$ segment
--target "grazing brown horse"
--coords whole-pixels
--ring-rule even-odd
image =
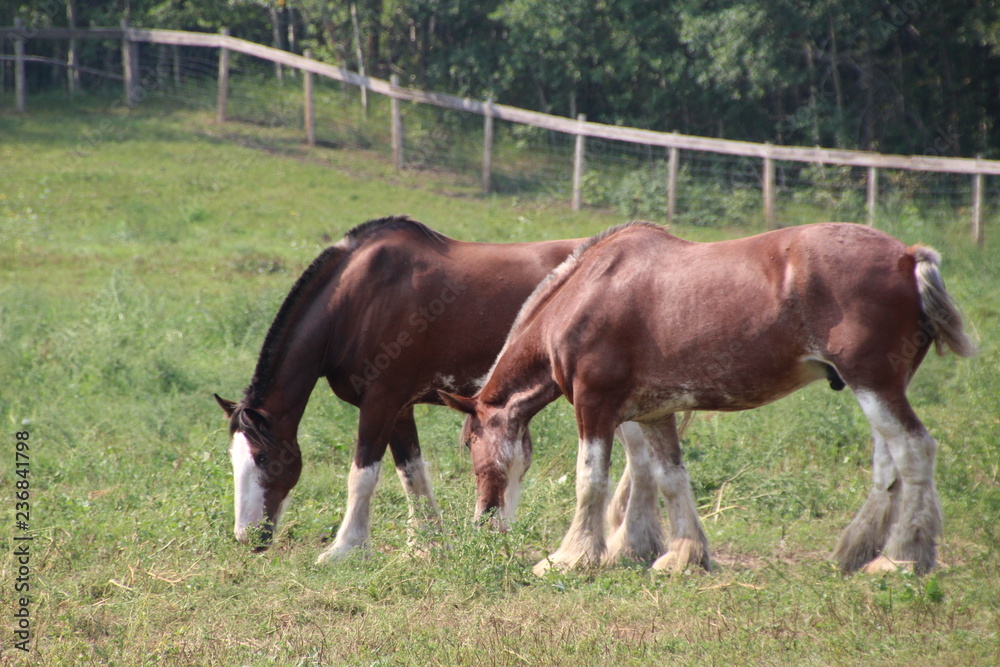
[[[573,404],[578,425],[577,506],[572,523],[558,550],[535,567],[538,574],[553,566],[595,565],[641,549],[650,534],[649,509],[659,490],[665,495],[671,533],[668,550],[653,566],[661,569],[708,563],[707,545],[681,460],[674,413],[690,410],[736,411],[766,405],[818,379],[827,379],[835,390],[850,386],[871,425],[874,441],[874,483],[866,502],[840,538],[835,552],[844,571],[889,569],[907,563],[919,573],[934,567],[941,519],[933,475],[936,445],[909,405],[904,392],[932,342],[965,357],[975,352],[938,272],[939,256],[926,246],[907,246],[885,234],[860,225],[828,223],[789,228],[739,240],[703,244],[682,240],[651,224],[633,223],[593,237],[557,268],[526,301],[482,389],[473,399],[442,393],[447,404],[469,414],[462,435],[472,449],[481,511],[502,507],[509,470],[524,468],[531,455],[527,424],[540,409],[562,394]],[[612,509],[625,507],[623,523],[606,546],[604,516],[612,432],[629,419],[646,438],[625,437],[633,478],[621,485]],[[645,464],[653,473],[636,477]]]
[[[387,444],[408,498],[411,522],[436,518],[438,512],[422,459],[412,407],[417,403],[441,403],[436,390],[473,393],[497,354],[521,305],[544,276],[568,256],[581,239],[517,244],[485,244],[454,241],[407,217],[394,217],[371,221],[348,232],[343,239],[320,254],[290,290],[266,336],[252,380],[239,404],[215,397],[230,420],[231,456],[234,472],[237,539],[267,547],[303,464],[296,434],[313,387],[324,376],[337,397],[360,408],[356,451],[349,476],[347,510],[335,540],[320,556],[320,561],[335,559],[367,543],[370,530],[370,504]]]

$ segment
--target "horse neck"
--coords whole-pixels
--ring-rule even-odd
[[[283,439],[294,440],[297,436],[297,430],[308,402],[312,390],[318,378],[313,378],[310,382],[300,378],[293,382],[276,383],[270,386],[267,393],[253,406],[268,413],[272,431]]]
[[[533,342],[520,339],[506,346],[479,394],[480,401],[488,405],[503,406],[511,422],[527,424],[535,414],[562,394],[561,390],[552,376],[551,362],[541,348]]]
[[[270,416],[275,431],[294,437],[312,392],[319,378],[326,374],[329,363],[327,356],[332,343],[329,317],[311,317],[307,314],[292,326],[281,340],[266,378],[255,378],[254,386],[260,383],[261,387],[252,387],[248,393],[254,394],[253,407],[266,411]]]

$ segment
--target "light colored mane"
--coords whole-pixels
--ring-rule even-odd
[[[647,221],[633,221],[621,224],[599,232],[577,246],[571,254],[545,277],[540,282],[522,305],[510,329],[503,346],[490,369],[478,382],[478,388],[482,389],[493,373],[497,365],[512,341],[548,300],[549,296],[559,289],[574,272],[581,258],[588,250],[601,241],[627,229],[635,227],[646,227],[666,231],[663,227]]]

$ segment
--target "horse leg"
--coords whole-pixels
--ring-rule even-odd
[[[708,542],[700,521],[688,474],[683,463],[675,415],[656,422],[641,424],[642,432],[649,445],[657,484],[665,500],[670,529],[668,550],[653,563],[653,570],[682,571],[690,566],[699,566],[707,571],[712,570]]]
[[[535,565],[533,570],[536,575],[542,575],[552,568],[566,569],[601,565],[605,552],[605,509],[609,480],[610,454],[615,428],[614,421],[605,414],[609,411],[598,405],[596,410],[591,411],[584,407],[584,402],[578,393],[576,408],[579,436],[576,481],[577,506],[570,527],[557,550]]]
[[[344,518],[333,544],[323,551],[317,559],[317,564],[332,562],[347,556],[353,549],[367,550],[369,546],[370,526],[370,505],[379,477],[381,462],[394,427],[394,420],[398,410],[390,410],[376,407],[381,401],[366,401],[360,409],[357,447],[348,477],[348,500]]]
[[[853,572],[880,555],[888,537],[890,529],[897,519],[900,493],[899,475],[885,440],[879,431],[872,428],[874,445],[873,460],[873,485],[863,505],[852,521],[841,534],[833,554],[844,572]]]
[[[416,426],[413,415],[413,409],[410,405],[398,414],[389,441],[389,446],[393,455],[397,473],[406,495],[408,504],[408,523],[411,545],[415,537],[417,529],[427,526],[438,527],[440,520],[440,512],[432,492],[426,464],[422,458]]]
[[[610,564],[622,559],[651,560],[663,552],[666,537],[659,510],[657,485],[652,469],[651,452],[639,425],[633,422],[627,422],[619,426],[617,434],[626,449],[627,465],[607,513],[611,533],[605,563]]]
[[[618,427],[615,432],[616,437],[622,442],[626,452],[626,465],[606,514],[609,533],[615,533],[623,522],[628,504],[631,490],[631,468],[626,439],[626,429],[631,433],[638,430],[633,422],[626,422]],[[640,432],[636,437],[642,437]]]
[[[936,565],[936,543],[941,531],[941,515],[938,498],[933,480],[937,443],[920,422],[902,393],[894,394],[857,391],[856,396],[872,427],[882,438],[898,474],[898,511],[889,510],[890,522],[887,538],[881,554],[865,566],[865,572],[896,570],[899,566],[912,567],[917,574],[925,573]],[[891,523],[892,514],[898,514],[898,518]]]
[[[608,526],[609,532],[613,534],[617,531],[624,521],[631,493],[631,461],[626,452],[626,466],[619,481],[612,499],[609,505],[606,515],[606,521]]]

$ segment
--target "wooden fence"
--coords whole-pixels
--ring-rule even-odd
[[[24,62],[39,59],[25,55],[25,43],[32,39],[70,40],[68,69],[72,91],[76,39],[121,40],[123,96],[128,105],[138,104],[143,94],[138,65],[138,43],[219,49],[217,113],[220,122],[226,119],[230,52],[241,53],[302,71],[304,84],[304,118],[307,144],[315,143],[315,120],[312,75],[319,75],[391,98],[392,148],[396,169],[403,169],[404,140],[399,101],[410,101],[481,115],[484,119],[482,185],[484,192],[491,189],[493,125],[494,119],[527,125],[574,136],[572,209],[580,209],[587,137],[661,147],[669,150],[667,174],[668,222],[676,214],[677,176],[680,151],[697,151],[761,159],[764,216],[769,228],[776,226],[775,161],[786,161],[867,168],[866,204],[869,225],[874,222],[878,192],[879,169],[965,174],[971,178],[971,234],[978,243],[983,243],[983,177],[1000,174],[1000,161],[965,158],[889,155],[863,151],[784,146],[683,135],[588,122],[583,115],[570,119],[496,103],[402,87],[395,75],[387,81],[360,74],[302,56],[230,36],[225,28],[217,34],[129,27],[125,20],[119,28],[28,28],[19,21],[13,28],[0,28],[0,37],[14,44],[16,110],[26,111]]]

